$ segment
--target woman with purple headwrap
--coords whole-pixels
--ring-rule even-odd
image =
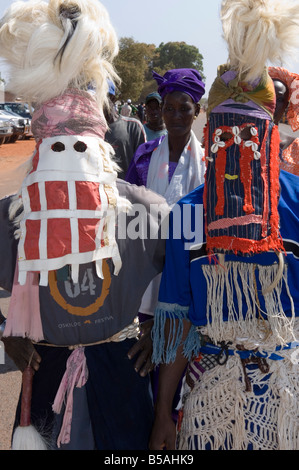
[[[205,86],[198,71],[193,69],[174,69],[166,72],[163,77],[153,71],[153,77],[158,83],[158,92],[162,98],[162,114],[168,133],[167,137],[162,136],[139,147],[132,161],[127,173],[126,180],[133,184],[142,185],[150,187],[157,192],[166,196],[168,202],[171,206],[184,195],[202,183],[204,174],[203,151],[192,130],[193,121],[199,113],[200,108],[198,103],[205,92]],[[183,154],[187,157],[182,158]]]
[[[139,186],[143,185],[164,196],[168,204],[172,206],[185,195],[203,183],[205,168],[203,148],[192,130],[192,125],[200,110],[199,102],[205,91],[205,86],[198,71],[193,69],[175,69],[167,71],[163,77],[153,71],[153,77],[158,83],[158,92],[162,98],[162,115],[167,130],[167,134],[140,146],[131,162],[125,179],[131,183]],[[153,316],[157,301],[161,275],[157,275],[149,285],[143,297],[139,312],[141,322],[148,320],[148,329],[152,326]],[[141,360],[137,361],[135,367],[142,367]],[[154,377],[153,386],[155,395],[156,381]]]
[[[164,196],[170,206],[174,205],[178,200],[204,182],[205,164],[203,160],[204,152],[192,129],[192,125],[200,111],[199,101],[205,92],[205,86],[199,72],[194,69],[175,69],[167,71],[163,77],[153,71],[153,77],[158,85],[158,92],[162,98],[162,114],[167,130],[167,134],[140,146],[131,162],[125,179],[131,183],[139,186],[143,185]],[[159,279],[155,279],[150,285],[144,296],[140,309],[140,313],[153,316],[158,294]]]

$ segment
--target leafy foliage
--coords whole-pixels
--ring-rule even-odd
[[[167,70],[175,68],[194,68],[198,70],[204,79],[203,66],[203,57],[195,46],[189,45],[184,42],[174,42],[162,43],[157,47],[153,44],[148,44],[136,42],[133,38],[121,38],[119,42],[120,51],[115,61],[115,67],[121,79],[121,84],[119,90],[121,99],[126,100],[130,98],[133,102],[144,101],[147,94],[157,89],[156,83],[152,78],[152,70],[163,75]]]

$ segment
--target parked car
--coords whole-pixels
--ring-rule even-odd
[[[25,119],[21,118],[20,117],[20,116],[11,112],[2,110],[0,108],[0,117],[2,117],[11,122],[13,129],[13,134],[8,141],[12,143],[15,142],[18,138],[22,138],[24,136],[26,129]]]
[[[11,121],[6,119],[7,118],[0,117],[0,145],[1,145],[11,138],[11,137],[13,134],[13,127]]]
[[[0,103],[0,110],[4,110],[18,115],[24,119],[25,119],[25,128],[23,138],[28,138],[33,137],[33,135],[31,129],[31,122],[32,118],[28,105],[24,103],[18,102],[7,102],[3,103]]]

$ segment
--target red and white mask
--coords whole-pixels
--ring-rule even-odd
[[[119,207],[120,200],[115,182],[117,176],[104,141],[96,137],[71,135],[68,136],[57,136],[44,139],[39,143],[32,161],[32,169],[25,179],[22,186],[22,199],[24,210],[20,225],[19,255],[18,262],[20,284],[25,284],[27,271],[38,271],[40,275],[40,285],[48,285],[48,271],[55,270],[70,264],[73,282],[77,281],[80,264],[95,261],[98,275],[103,278],[101,266],[104,258],[113,258],[116,275],[122,265],[115,237],[115,206]]]

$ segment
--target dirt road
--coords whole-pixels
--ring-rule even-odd
[[[26,172],[26,163],[32,154],[35,146],[34,139],[28,140],[20,140],[10,144],[8,143],[0,146],[0,198],[10,194],[14,194],[18,190]]]

